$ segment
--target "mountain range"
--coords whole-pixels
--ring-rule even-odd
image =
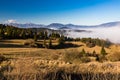
[[[68,24],[54,23],[47,25],[40,24],[28,23],[23,24],[17,23],[10,23],[6,25],[10,25],[22,28],[45,28],[57,30],[61,30],[72,29],[76,29],[74,30],[81,28],[94,28],[105,27],[109,27],[120,26],[120,21],[115,21],[117,22],[111,22],[105,23],[98,25],[86,26],[88,25],[80,25]]]

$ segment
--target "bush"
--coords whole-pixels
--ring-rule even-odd
[[[96,44],[87,42],[86,45],[86,46],[90,48],[95,47],[95,45]]]
[[[107,60],[106,56],[102,55],[98,55],[96,58],[96,61],[102,62],[107,61]]]
[[[91,61],[92,60],[88,57],[81,57],[81,62],[86,63]]]

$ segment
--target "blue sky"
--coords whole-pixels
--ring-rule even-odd
[[[55,23],[61,23],[66,24],[73,23],[71,24],[89,25],[94,25],[103,23],[107,22],[120,21],[120,0],[0,0],[0,23],[11,22],[28,23],[46,24]]]

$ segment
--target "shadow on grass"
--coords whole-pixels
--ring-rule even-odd
[[[7,78],[3,80],[19,80],[17,79],[22,80],[120,80],[120,74],[112,73],[97,73],[87,72],[81,73],[83,72],[76,73],[72,73],[74,72],[69,73],[62,71],[57,71],[53,72],[41,73],[33,74],[28,73],[30,74],[25,74],[11,75],[7,74],[9,75],[5,75],[5,78]]]
[[[0,43],[0,48],[46,48],[42,46],[44,45],[36,43],[32,45],[26,45],[18,44],[4,43]],[[79,45],[70,43],[66,43],[62,45],[54,45],[51,47],[50,48],[47,46],[49,49],[60,49],[73,48],[80,47],[84,45]]]
[[[108,73],[110,72],[103,74],[105,73],[94,73],[90,72],[80,73],[74,73],[70,72],[72,73],[67,73],[63,71],[59,71],[55,73],[54,72],[46,75],[44,79],[47,80],[119,80],[120,78],[120,74],[115,74],[117,73],[113,74],[115,73]]]
[[[62,45],[55,45],[50,48],[53,49],[63,49],[70,48],[74,48],[84,46],[82,45],[78,45],[70,43],[66,43]]]
[[[0,44],[0,48],[19,48],[26,47],[23,45],[13,44],[5,43],[7,44],[1,43]]]

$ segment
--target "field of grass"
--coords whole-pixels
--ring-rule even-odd
[[[27,42],[30,40],[3,40],[1,41],[0,42],[0,56],[4,56],[6,59],[6,60],[0,63],[0,80],[43,80],[119,80],[120,78],[120,55],[120,46],[118,45],[111,45],[109,48],[105,48],[105,49],[108,54],[105,56],[109,59],[107,61],[103,62],[102,63],[97,61],[93,58],[96,58],[94,57],[89,58],[91,59],[90,62],[84,63],[82,63],[78,56],[82,50],[83,49],[87,52],[92,53],[95,49],[96,53],[96,54],[100,54],[101,47],[97,46],[93,47],[94,48],[89,48],[83,43],[78,41],[76,42],[67,42],[65,43],[70,43],[78,46],[74,47],[69,47],[62,49],[55,49],[37,48],[33,48],[27,47],[23,44],[27,41]],[[56,45],[58,41],[54,40],[52,45]],[[36,43],[42,43],[43,41],[44,40],[40,40]],[[116,56],[116,57],[113,56],[117,55]]]

